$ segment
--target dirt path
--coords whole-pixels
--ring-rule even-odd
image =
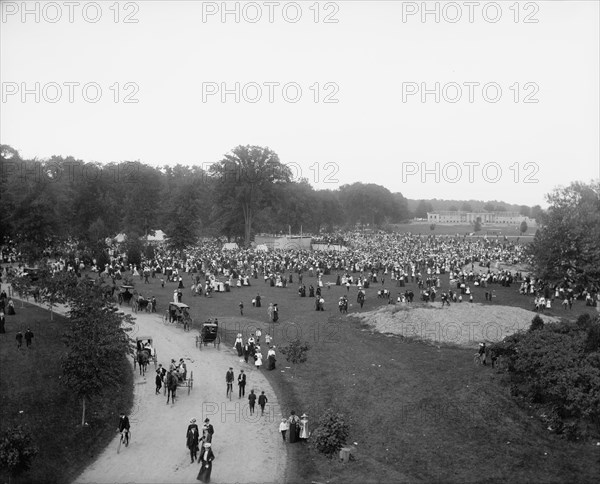
[[[190,418],[196,418],[200,427],[205,418],[209,418],[215,429],[213,440],[214,461],[211,482],[218,483],[262,482],[267,483],[283,482],[286,462],[286,449],[277,431],[282,411],[273,392],[262,372],[241,361],[233,349],[224,344],[218,349],[208,346],[199,350],[195,345],[195,332],[184,333],[181,328],[163,324],[159,316],[139,313],[132,335],[153,335],[159,363],[167,366],[171,358],[184,358],[189,372],[193,371],[194,385],[189,395],[186,388],[179,388],[175,405],[167,404],[164,394],[155,395],[154,371],[151,365],[143,378],[136,369],[134,407],[130,415],[132,438],[131,445],[117,454],[118,436],[99,457],[75,482],[82,483],[195,483],[200,464],[191,464],[189,453],[185,445],[185,435]],[[242,368],[247,374],[246,398],[238,399],[237,384],[232,401],[226,399],[225,373],[230,366],[234,368],[236,378]],[[247,395],[253,388],[257,394],[264,390],[269,400],[264,416],[248,414]]]
[[[75,483],[194,483],[199,470],[199,463],[191,464],[185,437],[190,418],[196,418],[200,428],[205,418],[209,418],[215,429],[212,448],[215,455],[211,483],[280,483],[284,481],[287,451],[278,431],[281,415],[281,408],[271,387],[263,375],[264,369],[258,370],[238,358],[236,353],[229,345],[222,343],[219,350],[210,345],[200,350],[195,345],[195,332],[184,333],[181,328],[163,324],[159,315],[138,313],[131,336],[152,336],[160,364],[167,367],[171,359],[185,358],[188,372],[193,372],[194,384],[189,396],[186,388],[179,388],[175,405],[166,405],[166,396],[155,394],[155,372],[152,364],[144,377],[136,370],[134,377],[134,405],[130,414],[132,438],[130,445],[117,454],[118,434],[99,457],[76,479]],[[236,380],[241,368],[247,373],[246,398],[238,399],[238,385],[234,383],[234,394],[231,400],[225,398],[225,373],[230,366],[234,368]],[[264,415],[260,416],[260,408],[252,417],[249,413],[247,396],[252,388],[258,394],[264,390],[268,400]],[[65,312],[63,307],[54,309],[56,313]]]

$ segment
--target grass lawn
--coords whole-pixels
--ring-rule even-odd
[[[443,224],[437,223],[434,230],[430,229],[431,223],[427,222],[413,222],[404,224],[395,224],[392,226],[394,231],[401,233],[407,233],[429,235],[456,235],[457,233],[461,235],[473,233],[477,236],[483,236],[487,234],[487,231],[494,231],[494,236],[499,230],[499,235],[514,238],[519,237],[523,240],[531,241],[536,232],[536,228],[529,228],[524,235],[520,235],[515,225],[505,224],[483,224],[480,232],[474,232],[473,224]],[[492,235],[487,236],[492,238]]]
[[[233,345],[235,333],[242,331],[245,338],[259,325],[273,336],[275,345],[280,345],[297,336],[311,344],[308,361],[293,371],[279,352],[277,370],[267,373],[286,414],[292,409],[309,414],[312,430],[324,408],[331,407],[346,414],[351,422],[351,442],[357,442],[357,460],[346,464],[316,456],[300,445],[290,446],[292,457],[287,477],[290,482],[326,481],[343,483],[350,482],[596,482],[600,477],[600,447],[594,442],[567,442],[550,433],[527,405],[520,405],[510,397],[501,375],[486,367],[474,367],[472,361],[473,349],[415,343],[400,337],[374,333],[352,317],[338,315],[336,301],[347,289],[336,286],[323,290],[327,311],[315,312],[313,298],[300,298],[297,294],[297,275],[289,288],[270,288],[261,279],[252,280],[253,286],[215,294],[211,298],[191,296],[189,278],[186,274],[183,303],[191,305],[195,331],[204,319],[218,317],[228,336],[227,344]],[[493,304],[504,304],[531,309],[531,297],[518,295],[518,285],[507,288],[494,286],[496,297]],[[156,278],[149,287],[136,280],[136,288],[145,295],[155,295],[159,301],[158,308],[164,310],[175,286],[172,282],[163,289]],[[547,314],[573,319],[583,312],[597,313],[594,308],[587,308],[578,300],[571,312],[556,306]],[[375,295],[378,285],[368,290],[364,313],[385,303]],[[272,324],[267,321],[268,302],[277,302],[280,309],[280,323]],[[350,312],[357,310],[356,289],[350,288]],[[262,297],[263,308],[253,308],[250,301],[259,291]],[[473,288],[475,299],[482,302],[484,289]],[[303,283],[316,285],[316,278],[305,275]],[[239,301],[244,301],[244,317],[239,317]],[[336,277],[332,275],[324,279],[332,283]],[[387,284],[393,295],[397,289]]]
[[[49,312],[27,303],[16,302],[16,316],[7,316],[6,334],[0,334],[0,431],[4,432],[12,424],[23,424],[30,432],[39,451],[31,470],[11,482],[20,483],[56,483],[71,482],[107,444],[114,437],[117,426],[119,410],[129,411],[133,401],[133,378],[130,371],[124,372],[128,375],[121,388],[88,402],[87,417],[88,426],[81,427],[81,403],[61,382],[60,358],[65,349],[61,339],[65,328],[65,318],[55,315],[51,322]],[[25,331],[29,326],[34,334],[32,347],[17,349],[15,335],[18,330]],[[0,472],[0,482],[6,482],[9,476]]]

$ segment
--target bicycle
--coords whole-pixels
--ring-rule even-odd
[[[128,446],[130,439],[130,430],[124,428],[122,432],[121,430],[121,435],[119,439],[117,451],[118,454],[120,451],[121,446],[124,442],[126,448]]]
[[[478,366],[483,365],[484,359],[485,357],[486,356],[479,353],[476,353],[474,356],[473,361],[475,366]],[[483,359],[482,357],[483,355]]]

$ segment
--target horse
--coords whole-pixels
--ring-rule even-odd
[[[167,375],[165,386],[167,393],[167,404],[169,403],[169,399],[171,399],[171,403],[174,404],[178,382],[178,379],[176,375],[175,376],[171,370]]]
[[[137,360],[140,370],[140,376],[146,375],[145,374],[146,370],[149,363],[150,356],[149,351],[144,349],[145,350],[138,351],[137,354]]]

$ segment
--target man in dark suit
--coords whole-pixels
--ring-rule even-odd
[[[259,406],[261,407],[261,415],[264,415],[264,409],[267,402],[268,401],[264,391],[262,391],[261,394],[258,399]]]
[[[228,371],[226,373],[226,382],[227,388],[226,393],[226,397],[229,397],[229,394],[232,393],[232,386],[234,379],[234,374],[233,369],[231,366]]]
[[[245,396],[246,376],[243,369],[242,368],[238,377],[239,397],[240,398],[244,396]]]
[[[199,449],[199,431],[198,426],[195,418],[191,419],[191,420],[186,433],[186,445],[190,451],[191,463],[195,462]]]
[[[253,390],[252,389],[250,394],[249,395],[249,399],[248,397],[249,403],[250,415],[253,415],[255,407],[256,399],[257,397]]]
[[[208,418],[206,418],[204,422],[203,431],[205,435],[205,442],[212,443],[212,438],[214,433],[214,429]]]

